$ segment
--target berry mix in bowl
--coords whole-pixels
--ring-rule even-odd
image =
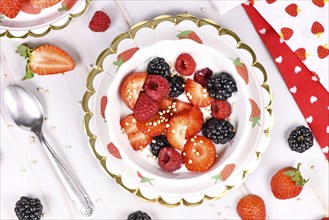
[[[237,154],[244,154],[247,160],[253,150],[244,146],[250,132],[249,125],[250,105],[246,88],[243,79],[237,75],[235,67],[230,59],[223,56],[209,46],[201,45],[189,40],[170,41],[166,40],[137,51],[132,58],[120,67],[115,78],[108,91],[108,104],[105,113],[109,130],[109,135],[114,144],[118,147],[123,158],[129,165],[151,176],[180,181],[199,177],[205,174],[210,175],[219,173],[223,168],[224,162],[228,160],[232,161]]]

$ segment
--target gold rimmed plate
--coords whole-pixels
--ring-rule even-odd
[[[183,14],[175,17],[166,15],[157,17],[150,21],[142,22],[134,26],[127,32],[120,35],[112,41],[111,46],[103,51],[99,56],[95,66],[89,74],[87,81],[87,90],[83,98],[83,109],[85,113],[84,119],[86,131],[92,151],[104,170],[123,188],[143,199],[150,201],[156,201],[167,206],[177,206],[181,204],[190,206],[200,204],[206,200],[217,199],[222,197],[230,190],[242,184],[247,174],[254,170],[257,166],[262,154],[266,150],[269,140],[269,133],[272,123],[272,112],[271,108],[272,102],[271,92],[267,82],[267,76],[265,70],[261,64],[257,62],[255,54],[250,47],[242,42],[236,34],[229,30],[223,29],[216,23],[208,19],[200,19],[188,14]],[[235,152],[220,163],[213,171],[206,174],[196,181],[187,181],[181,184],[175,181],[175,190],[169,185],[170,181],[163,183],[163,179],[159,178],[155,175],[142,169],[138,166],[131,166],[124,158],[120,146],[115,146],[109,136],[109,131],[105,116],[105,105],[108,111],[117,111],[116,107],[112,102],[108,102],[107,94],[110,86],[116,76],[117,72],[129,60],[138,52],[162,42],[184,43],[182,39],[187,39],[195,44],[205,45],[220,53],[224,58],[242,89],[244,98],[245,118],[244,130],[248,130],[250,137],[246,140],[236,138],[234,145],[240,145],[248,141],[249,148]],[[244,74],[235,66],[237,58],[245,67]],[[151,156],[144,158],[152,160]],[[187,186],[188,191],[184,190]]]
[[[42,37],[46,35],[53,30],[60,30],[68,26],[73,18],[79,17],[81,15],[87,10],[90,4],[90,0],[81,0],[71,1],[74,3],[70,4],[67,0],[63,0],[54,5],[45,9],[35,12],[24,11],[20,11],[15,18],[8,18],[4,15],[0,15],[0,37],[17,38],[25,38],[29,36],[34,37]]]

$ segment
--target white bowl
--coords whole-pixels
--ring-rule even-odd
[[[197,43],[191,40],[165,40],[148,47],[141,49],[134,54],[132,58],[123,64],[118,71],[114,80],[110,86],[107,94],[108,100],[108,104],[105,113],[109,130],[109,135],[111,140],[119,149],[122,157],[127,163],[151,177],[159,179],[174,181],[178,184],[182,184],[186,181],[202,178],[209,178],[209,175],[218,174],[221,170],[227,161],[234,161],[243,155],[246,160],[254,151],[255,147],[254,143],[259,135],[250,135],[251,130],[249,124],[250,105],[247,87],[243,80],[238,74],[230,58],[222,56],[218,51],[208,46]],[[238,91],[227,101],[231,103],[232,113],[229,118],[236,130],[236,134],[233,140],[224,145],[220,144],[216,144],[217,157],[211,168],[205,172],[192,172],[187,170],[184,165],[178,170],[172,173],[162,170],[158,165],[156,160],[150,156],[149,146],[141,151],[136,151],[132,149],[126,134],[123,134],[120,125],[120,120],[133,112],[125,105],[120,96],[120,86],[124,78],[131,73],[139,71],[146,71],[147,63],[152,59],[156,57],[163,57],[173,67],[177,56],[182,53],[189,53],[195,60],[197,65],[196,70],[208,67],[215,73],[224,71],[232,75],[237,85]],[[246,161],[240,161],[236,164],[242,164]],[[203,111],[205,116],[207,111]]]

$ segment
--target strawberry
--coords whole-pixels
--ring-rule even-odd
[[[189,39],[193,40],[198,43],[202,44],[203,43],[199,36],[193,31],[191,30],[184,30],[186,31],[182,31],[176,36],[180,39]]]
[[[169,119],[168,125],[166,131],[166,135],[167,139],[171,146],[175,147],[176,149],[182,151],[185,143],[185,137],[189,122],[189,113],[187,112],[183,112]]]
[[[188,140],[184,146],[182,154],[183,156],[183,161],[186,167],[189,171],[192,171],[203,172],[207,170],[211,167],[215,160],[216,154],[216,150],[214,145],[212,141],[203,136],[194,136]]]
[[[319,58],[322,59],[326,58],[329,54],[329,50],[327,46],[327,44],[323,45],[322,47],[322,45],[318,46],[317,51]]]
[[[283,27],[282,29],[281,27],[280,33],[280,37],[284,40],[289,40],[292,36],[294,32],[293,31],[293,30],[287,27]]]
[[[166,128],[166,125],[169,119],[169,114],[162,114],[160,111],[159,113],[150,118],[149,120],[145,121],[137,121],[137,129],[142,132],[148,135],[153,136],[157,136],[163,134]]]
[[[120,121],[120,125],[123,132],[127,134],[127,135],[132,134],[138,131],[137,126],[137,121],[133,116],[132,114],[131,114],[127,116]]]
[[[111,144],[110,142],[107,146],[107,149],[111,155],[118,159],[122,159],[121,155],[117,147],[111,142]]]
[[[312,0],[312,1],[314,4],[315,5],[321,8],[325,6],[325,1],[327,0]]]
[[[243,197],[238,201],[237,208],[237,212],[241,218],[243,220],[265,220],[266,218],[266,207],[264,202],[262,198],[257,195],[254,195],[250,194]]]
[[[45,9],[43,8],[48,8],[56,4],[62,0],[31,0],[31,3],[33,7],[38,8]]]
[[[32,6],[31,1],[32,0],[24,0],[23,3],[21,10],[21,11],[26,13],[29,14],[38,14],[40,13],[42,9],[40,8],[36,8]]]
[[[204,120],[203,119],[203,114],[199,107],[194,106],[189,112],[189,120],[188,125],[185,136],[186,139],[190,138],[195,135],[201,131]]]
[[[214,99],[210,97],[206,88],[204,88],[198,83],[190,79],[188,79],[186,80],[185,89],[187,97],[192,104],[199,107],[205,107],[209,105],[213,102],[214,102]]]
[[[120,93],[121,97],[124,102],[130,109],[134,109],[134,107],[136,103],[145,81],[148,74],[145,72],[135,72],[133,73],[132,73],[126,77],[121,85],[120,89]]]
[[[193,107],[194,106],[190,103],[184,102],[177,99],[175,99],[172,106],[173,106],[172,109],[173,109],[172,111],[176,114],[184,111],[188,111],[192,109]]]
[[[316,21],[312,24],[311,31],[311,32],[319,38],[320,38],[321,34],[324,32],[324,28],[321,23],[320,23],[317,21]]]
[[[173,99],[169,97],[165,97],[161,99],[158,102],[159,106],[159,110],[167,110],[170,106],[170,109],[173,103]]]
[[[186,53],[181,53],[177,58],[175,64],[175,69],[181,74],[185,76],[189,76],[193,74],[195,70],[196,66],[196,64],[192,56]]]
[[[21,44],[23,45],[18,46],[17,51],[21,56],[24,56],[27,61],[26,70],[26,74],[23,79],[23,80],[31,78],[34,76],[34,73],[40,75],[47,75],[52,74],[63,73],[71,70],[75,68],[75,63],[73,59],[66,52],[59,48],[55,46],[46,44],[40,46],[35,49],[30,48],[25,44]]]
[[[214,118],[219,119],[224,119],[228,118],[231,114],[231,107],[229,103],[225,100],[217,100],[211,104],[211,114]]]
[[[309,54],[307,54],[306,50],[303,48],[298,48],[294,53],[296,54],[301,61],[305,61],[307,57]]]
[[[114,65],[117,66],[117,69],[125,62],[131,58],[139,49],[138,47],[134,47],[129,49],[128,49],[120,53],[117,57],[117,61],[113,62]]]
[[[78,0],[63,0],[61,3],[61,7],[59,8],[58,9],[59,12],[63,12],[68,11],[74,6],[77,1]]]
[[[300,12],[300,10],[297,5],[298,4],[293,4],[295,3],[288,5],[285,9],[286,12],[290,15],[294,17],[295,17],[299,14],[297,13]]]
[[[288,199],[293,198],[297,196],[301,193],[302,190],[304,185],[306,184],[308,180],[303,179],[302,175],[298,167],[302,164],[298,163],[297,168],[291,167],[286,167],[281,169],[275,173],[271,179],[270,186],[271,184],[271,189],[274,196],[279,199]]]
[[[223,181],[227,180],[230,175],[231,175],[235,168],[236,167],[235,164],[227,164],[222,170],[220,173],[214,176],[212,176],[212,179],[215,179],[217,183],[217,180]]]
[[[0,13],[3,14],[9,18],[15,18],[17,16],[21,9],[23,4],[23,0],[0,0]]]
[[[249,100],[251,107],[251,113],[249,119],[250,122],[252,122],[252,127],[254,127],[257,125],[255,124],[260,125],[259,122],[260,118],[261,119],[260,115],[261,113],[259,108],[257,104],[253,99],[249,99]]]
[[[105,120],[105,109],[108,102],[108,100],[106,96],[102,96],[100,103],[100,111],[101,115]]]
[[[245,82],[248,86],[249,81],[248,72],[248,70],[245,64],[240,61],[240,58],[237,58],[233,60],[233,63],[238,73],[242,78],[242,80],[243,78]]]

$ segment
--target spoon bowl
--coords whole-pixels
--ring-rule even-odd
[[[29,91],[18,85],[9,85],[4,92],[4,101],[9,113],[16,124],[23,129],[34,132],[42,144],[46,153],[48,157],[63,185],[67,193],[73,204],[80,214],[84,216],[90,216],[93,212],[93,205],[85,191],[73,176],[63,163],[47,141],[44,136],[42,132],[42,125],[44,116],[44,112],[42,107],[40,103],[34,95]]]

